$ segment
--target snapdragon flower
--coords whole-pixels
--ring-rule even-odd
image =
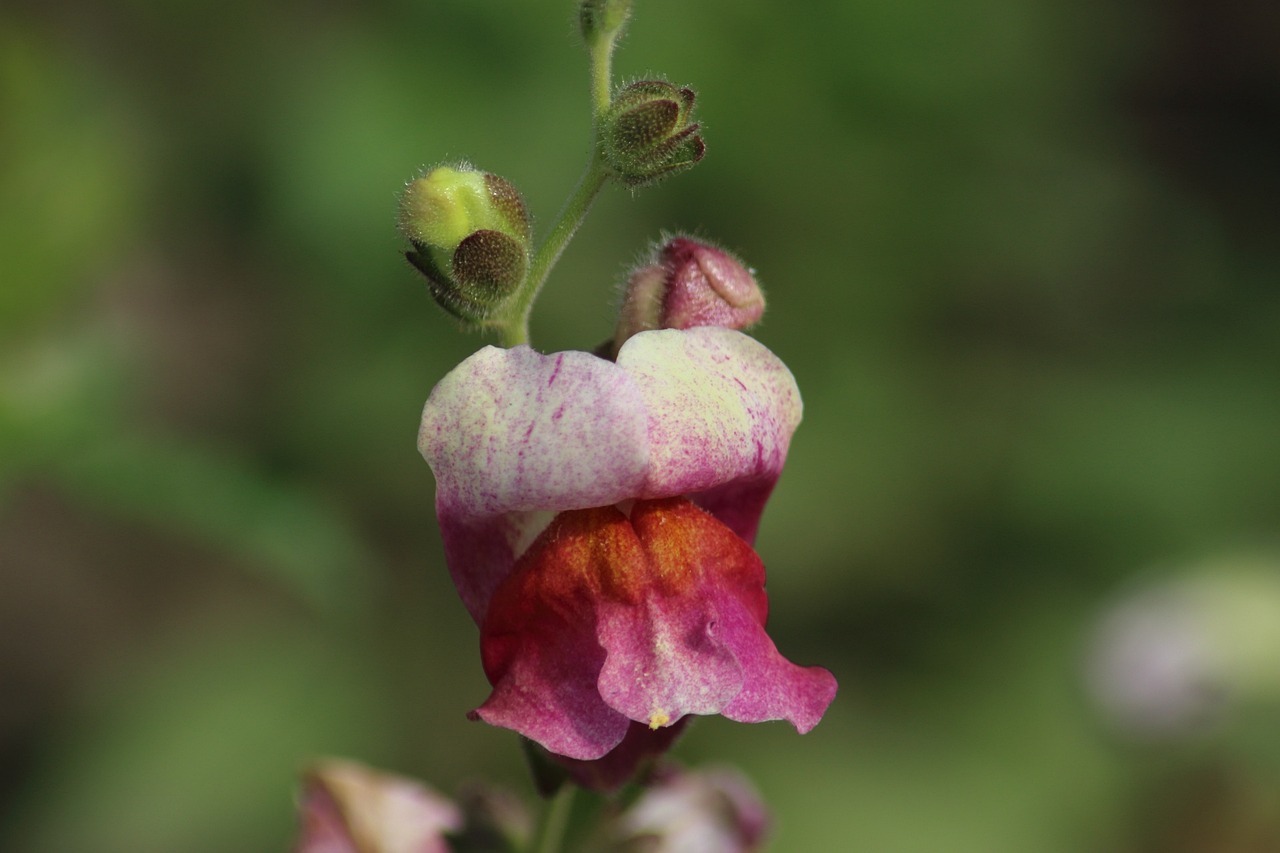
[[[436,507],[452,579],[480,631],[483,665],[494,691],[472,715],[491,724],[513,729],[567,760],[604,761],[621,745],[627,756],[602,785],[618,784],[646,752],[660,751],[688,715],[718,714],[740,722],[786,719],[802,733],[814,727],[835,695],[836,681],[826,669],[796,666],[781,655],[764,629],[768,606],[763,565],[751,546],[766,501],[777,481],[803,406],[788,368],[763,345],[733,329],[703,327],[640,332],[627,339],[613,362],[582,351],[542,355],[527,347],[485,348],[463,362],[437,385],[424,409],[418,445],[438,480]]]

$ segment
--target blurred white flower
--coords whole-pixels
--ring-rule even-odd
[[[1095,629],[1088,653],[1086,679],[1091,696],[1112,724],[1137,736],[1155,737],[1183,735],[1218,722],[1235,704],[1280,696],[1280,562],[1212,563],[1196,570],[1140,588],[1116,601],[1104,611]]]

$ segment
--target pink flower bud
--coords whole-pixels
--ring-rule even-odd
[[[751,271],[725,250],[691,238],[682,236],[671,239],[655,251],[652,260],[632,273],[627,283],[614,342],[615,353],[629,337],[641,331],[664,328],[685,329],[701,326],[717,326],[741,330],[754,325],[763,315],[765,304],[764,297]]]

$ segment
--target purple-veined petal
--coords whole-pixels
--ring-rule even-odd
[[[641,498],[692,495],[748,542],[753,541],[764,504],[781,472],[792,435],[802,417],[802,403],[795,381],[787,367],[762,344],[734,330],[704,327],[682,331],[666,330],[632,336],[619,352],[618,363],[639,385],[648,417],[649,471]]]
[[[481,620],[489,597],[533,535],[550,519],[538,512],[606,506],[636,496],[649,468],[644,404],[632,379],[613,364],[588,353],[568,352],[545,356],[523,346],[505,350],[488,346],[463,362],[436,385],[424,409],[418,444],[437,478],[437,508],[448,561],[458,591],[477,622]]]
[[[439,383],[425,406],[418,445],[436,473],[438,484],[455,506],[475,515],[491,515],[514,511],[575,509],[607,505],[634,496],[649,466],[643,401],[628,374],[607,361],[584,352],[565,352],[547,356],[522,346],[507,351],[489,346],[467,359]]]

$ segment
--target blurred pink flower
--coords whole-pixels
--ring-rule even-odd
[[[760,849],[769,826],[769,815],[759,795],[746,777],[730,767],[695,771],[674,770],[660,777],[621,816],[617,824],[618,852],[643,851],[647,853],[748,853]]]
[[[328,760],[316,764],[305,776],[301,807],[301,832],[294,853],[450,853],[444,835],[461,830],[463,819],[460,810],[449,800],[413,780],[379,772],[350,761]]]

